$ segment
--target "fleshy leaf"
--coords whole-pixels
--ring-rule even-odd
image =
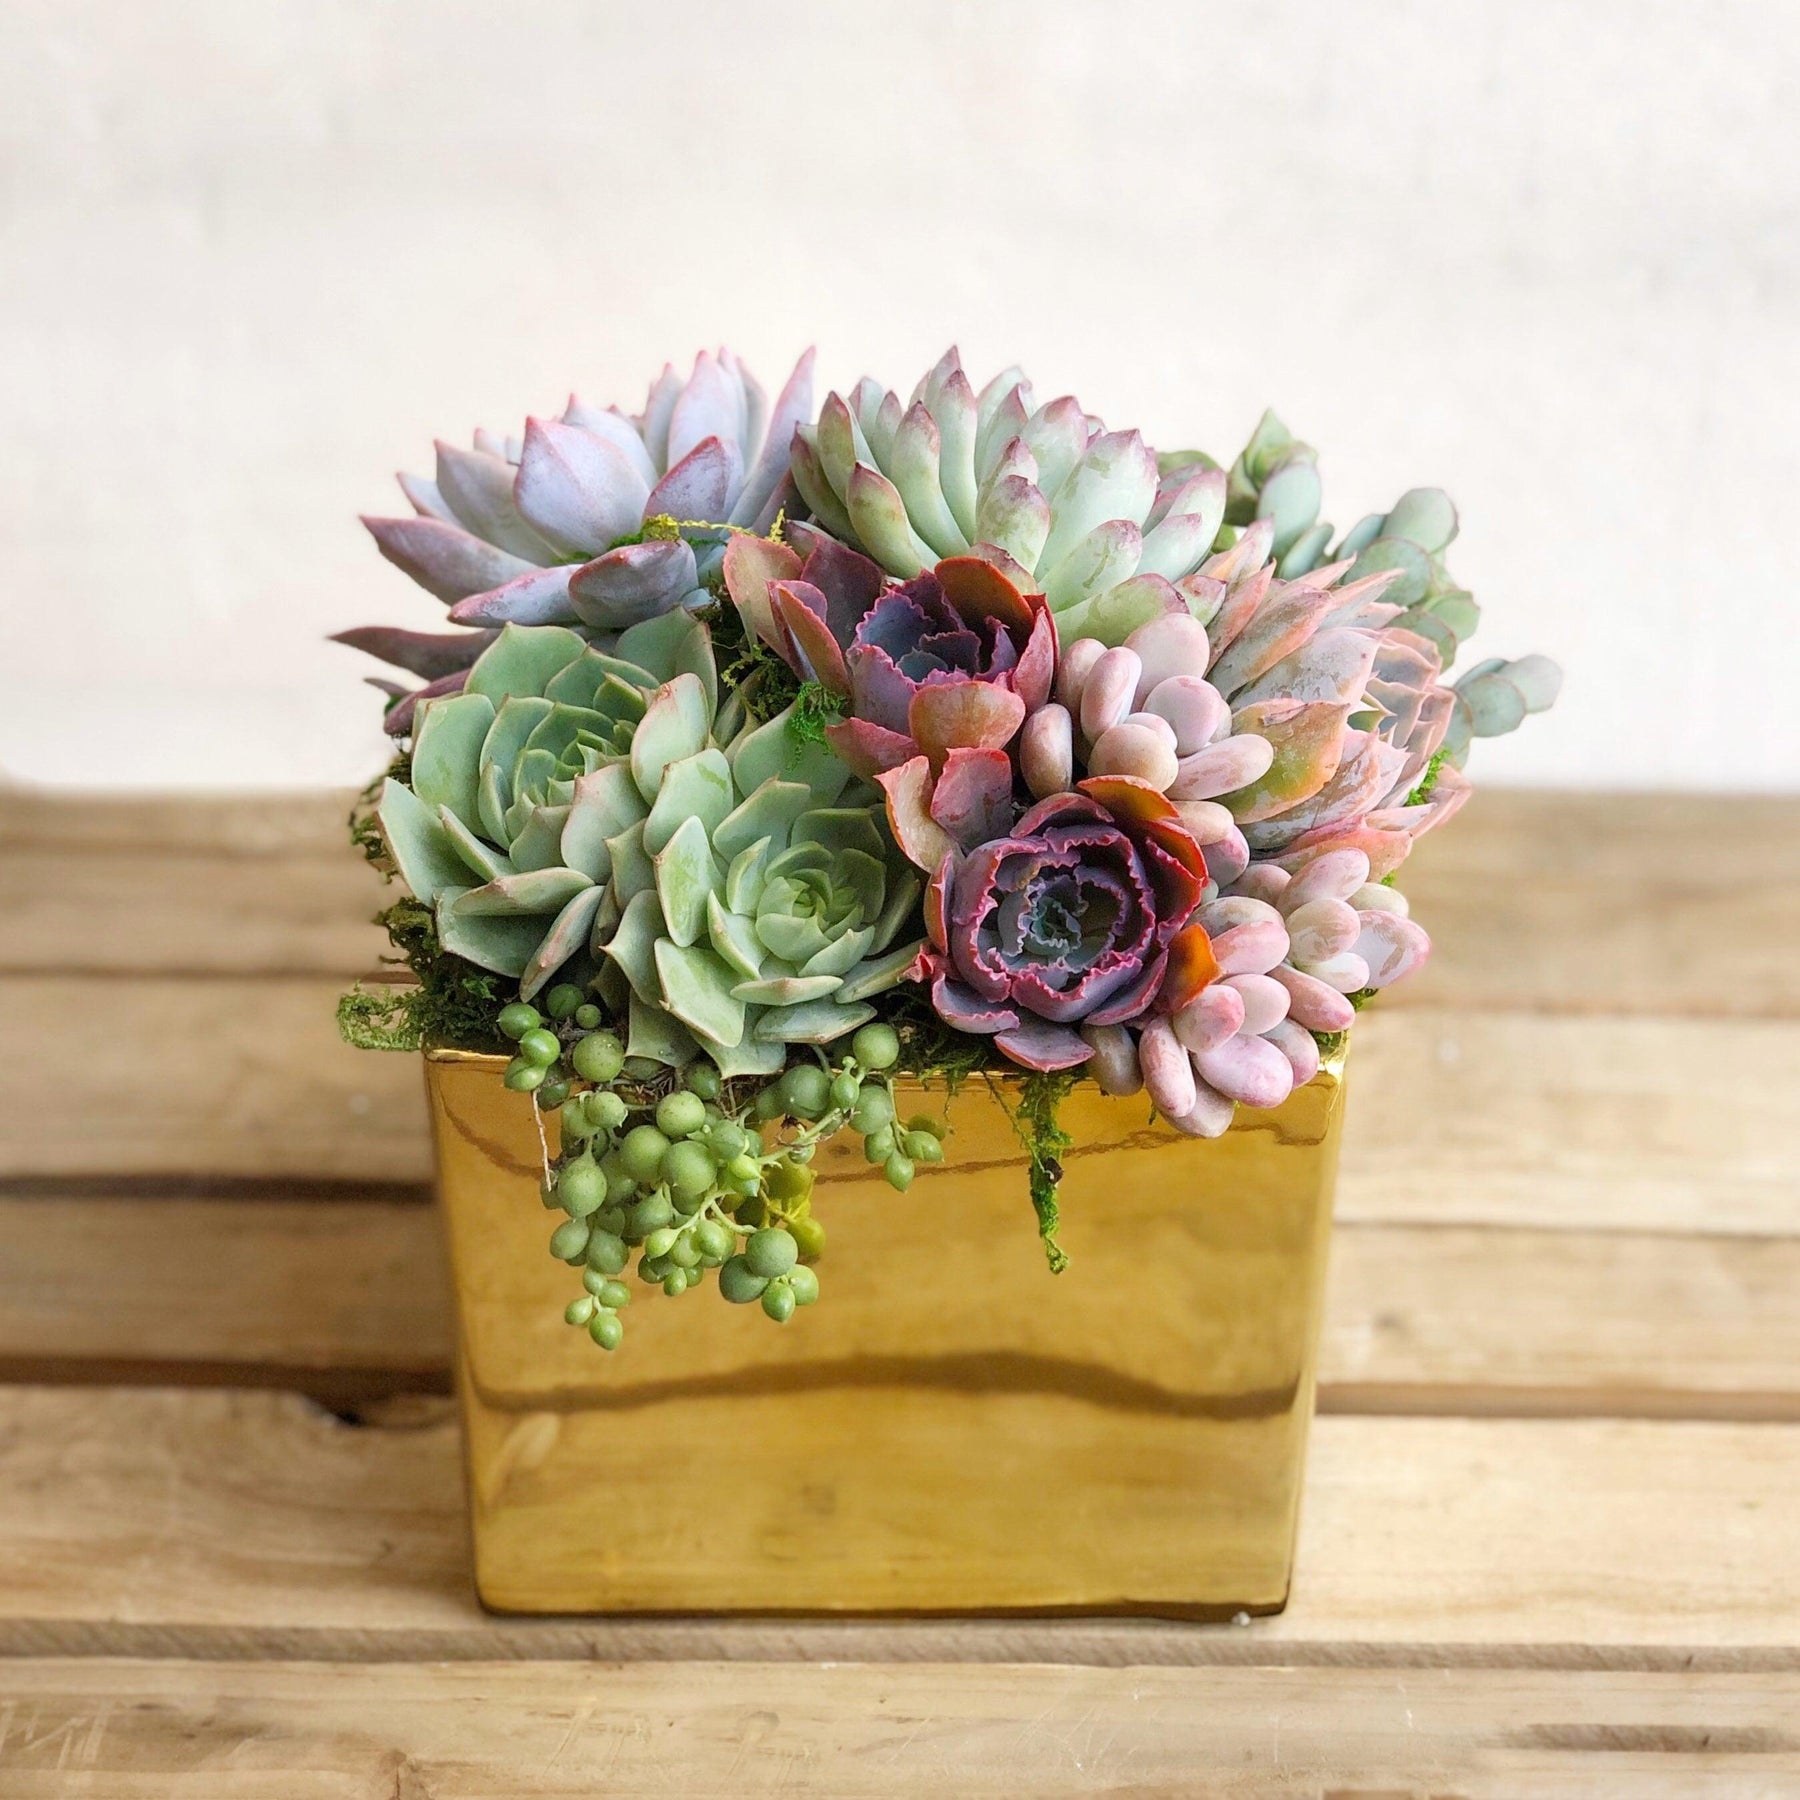
[[[666,938],[656,943],[654,955],[665,1007],[690,1028],[726,1048],[740,1043],[745,1029],[745,1001],[732,992],[740,977],[710,948],[700,944],[683,946]]]

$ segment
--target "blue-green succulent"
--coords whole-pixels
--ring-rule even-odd
[[[769,1073],[783,1066],[790,1042],[831,1042],[872,1018],[867,997],[901,980],[919,945],[902,937],[917,915],[921,884],[893,844],[878,789],[857,779],[826,745],[797,737],[788,711],[757,723],[734,696],[721,699],[707,625],[681,610],[629,628],[604,652],[565,627],[507,625],[471,670],[465,690],[420,706],[409,781],[388,780],[376,816],[395,864],[415,895],[432,906],[443,949],[517,981],[527,1001],[558,976],[580,981],[630,1022],[629,1052],[674,1065],[705,1053],[727,1074]]]

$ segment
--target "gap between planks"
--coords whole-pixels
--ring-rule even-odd
[[[447,1666],[215,1665],[106,1661],[0,1665],[0,1756],[10,1800],[66,1795],[102,1783],[113,1800],[161,1800],[176,1779],[183,1795],[234,1800],[443,1800],[651,1792],[670,1794],[1053,1796],[1127,1791],[1142,1800],[1195,1794],[1197,1769],[1210,1770],[1208,1791],[1261,1796],[1458,1795],[1467,1800],[1630,1793],[1740,1799],[1800,1789],[1800,1682],[1786,1675],[1619,1675],[1479,1670],[1051,1668],[1003,1664],[797,1667],[792,1664],[706,1663],[664,1667],[550,1663]]]

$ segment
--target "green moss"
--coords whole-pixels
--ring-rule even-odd
[[[1404,804],[1408,806],[1417,805],[1429,800],[1436,786],[1442,769],[1448,758],[1448,750],[1440,748],[1432,757],[1418,783],[1407,796]]]
[[[1057,1238],[1060,1221],[1058,1190],[1063,1174],[1062,1157],[1074,1140],[1060,1125],[1060,1106],[1080,1078],[1080,1071],[1029,1072],[1020,1082],[1017,1104],[1009,1107],[999,1080],[989,1075],[989,1087],[1010,1120],[1028,1158],[1028,1186],[1050,1272],[1060,1275],[1069,1261]]]
[[[425,1042],[448,1044],[467,1049],[503,1051],[508,1048],[497,1027],[498,1014],[517,985],[441,949],[430,909],[408,895],[376,916],[399,955],[386,960],[409,969],[417,983],[368,988],[359,982],[340,999],[337,1016],[340,1033],[354,1047],[389,1050],[416,1050]]]

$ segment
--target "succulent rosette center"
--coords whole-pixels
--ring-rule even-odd
[[[1166,801],[1141,783],[1115,778],[1084,783],[1082,791],[1055,796],[1027,810],[1007,833],[964,854],[948,853],[931,884],[926,913],[931,946],[920,958],[919,974],[931,981],[933,1005],[945,1022],[960,1030],[992,1034],[1003,1053],[1033,1068],[1070,1067],[1087,1059],[1092,1049],[1071,1027],[1118,1024],[1185,1003],[1214,973],[1205,933],[1192,923],[1207,887],[1204,858]]]

